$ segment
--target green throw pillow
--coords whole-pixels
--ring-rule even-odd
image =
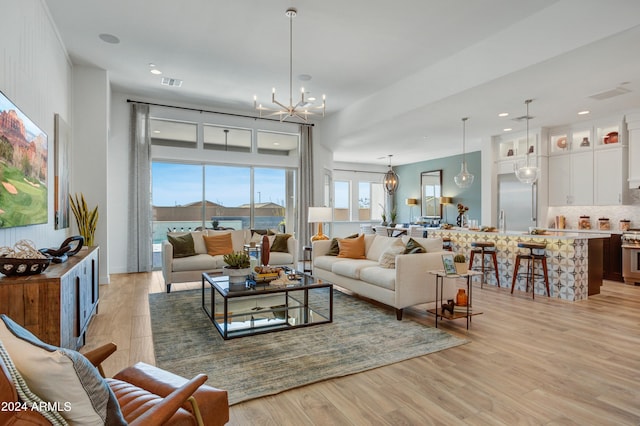
[[[334,238],[331,240],[331,244],[329,249],[327,253],[325,254],[328,256],[338,256],[339,252],[339,247],[338,238]],[[356,238],[360,235],[358,234],[353,234],[346,237],[347,238]]]
[[[193,256],[197,254],[194,247],[194,241],[191,232],[187,234],[178,236],[174,236],[168,235],[168,241],[172,244],[173,248],[173,258],[179,258]]]
[[[281,252],[288,253],[288,245],[287,241],[291,236],[291,234],[277,234],[271,246],[270,251],[273,252]]]
[[[406,246],[405,250],[403,254],[405,254],[426,253],[426,249],[412,238],[410,238],[406,245]]]

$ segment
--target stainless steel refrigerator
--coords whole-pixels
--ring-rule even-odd
[[[498,211],[503,210],[505,215],[507,231],[528,231],[530,227],[537,227],[537,183],[531,184],[526,184],[519,182],[514,173],[498,175]]]

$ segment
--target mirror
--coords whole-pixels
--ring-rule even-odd
[[[442,170],[421,172],[421,198],[420,202],[421,206],[421,212],[422,216],[442,218],[442,206],[440,202],[442,183]]]

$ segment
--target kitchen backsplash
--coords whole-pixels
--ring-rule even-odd
[[[631,204],[619,206],[571,206],[549,207],[548,212],[548,220],[547,227],[551,228],[555,228],[555,217],[563,214],[566,218],[566,229],[577,229],[579,217],[585,215],[590,217],[592,229],[598,229],[598,219],[604,217],[609,219],[612,231],[619,230],[619,221],[622,219],[627,219],[631,221],[630,228],[640,228],[640,189],[634,189],[630,191]]]

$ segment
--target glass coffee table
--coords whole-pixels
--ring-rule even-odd
[[[228,276],[218,276],[202,273],[202,308],[225,340],[240,337],[328,323],[333,321],[333,284],[325,281],[316,279],[310,275],[298,272],[290,271],[293,282],[285,285],[265,283],[230,285]]]

